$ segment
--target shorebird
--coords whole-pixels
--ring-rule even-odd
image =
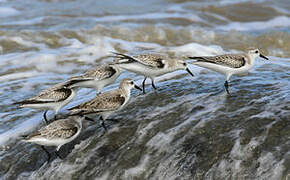
[[[138,89],[142,92],[142,89],[136,85],[134,84],[133,80],[127,78],[122,80],[118,89],[113,90],[105,92],[101,94],[99,94],[93,99],[89,101],[74,107],[70,108],[71,114],[69,115],[79,115],[96,114],[100,114],[101,116],[100,115],[101,124],[106,131],[106,125],[105,127],[104,121],[113,113],[120,110],[126,105],[130,98],[130,93],[132,88],[134,88]]]
[[[192,64],[207,68],[225,75],[226,79],[224,85],[227,93],[230,94],[228,88],[229,88],[229,84],[228,82],[231,76],[237,74],[243,74],[247,72],[253,67],[255,60],[258,56],[267,60],[269,59],[266,56],[262,55],[258,49],[250,49],[246,52],[248,53],[236,54],[228,54],[215,56],[193,57],[188,57],[188,58],[196,60],[195,62],[192,62]]]
[[[75,97],[76,93],[76,92],[75,88],[68,88],[65,83],[59,83],[52,87],[44,90],[40,92],[37,96],[30,98],[26,100],[14,103],[15,104],[19,105],[19,107],[24,108],[42,109],[45,110],[44,115],[43,113],[44,120],[45,120],[47,124],[48,122],[46,115],[48,110],[53,110],[55,115],[55,120],[58,113],[58,112],[62,107],[66,105]]]
[[[34,143],[42,146],[40,147],[47,153],[48,159],[48,163],[50,159],[50,154],[44,146],[53,146],[57,147],[55,152],[58,157],[62,159],[62,158],[58,153],[59,150],[63,145],[68,143],[72,141],[80,134],[82,127],[82,120],[87,120],[92,121],[88,118],[77,116],[73,116],[75,117],[70,117],[66,119],[61,119],[53,122],[42,128],[41,129],[34,132],[29,135],[24,137],[25,138],[21,141]]]
[[[118,53],[113,52],[115,58],[115,65],[117,65],[121,68],[144,76],[144,79],[142,84],[143,90],[144,95],[145,93],[145,82],[148,76],[151,80],[152,88],[157,89],[154,83],[154,78],[177,70],[186,70],[190,75],[194,76],[187,66],[186,62],[183,60],[175,60],[162,55],[154,54],[145,54],[130,56],[124,54]]]
[[[121,73],[121,69],[114,65],[103,65],[87,71],[82,75],[70,78],[66,83],[66,86],[69,87],[73,88],[74,87],[78,87],[93,88],[97,90],[98,94],[104,87],[109,85],[115,82],[115,80],[119,77]]]

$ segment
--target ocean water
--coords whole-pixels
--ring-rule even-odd
[[[218,179],[255,179],[286,180],[290,179],[290,13],[290,3],[286,0],[259,0],[255,1],[243,0],[194,0],[150,0],[146,1],[118,0],[97,1],[91,0],[0,0],[0,179],[98,179],[102,180],[153,179],[163,180]],[[177,71],[157,78],[156,84],[159,90],[154,91],[148,82],[146,96],[133,90],[130,102],[126,108],[111,117],[121,119],[119,123],[106,122],[110,130],[102,137],[103,131],[97,124],[84,123],[85,129],[76,140],[62,147],[60,153],[66,158],[62,160],[53,156],[51,163],[46,163],[46,155],[39,146],[21,142],[19,136],[27,134],[43,126],[42,111],[27,109],[20,109],[10,104],[33,96],[42,90],[73,76],[112,60],[109,56],[111,51],[130,53],[159,52],[180,58],[188,56],[212,55],[242,52],[249,47],[258,47],[270,60],[257,59],[254,67],[248,74],[232,77],[230,81],[232,96],[226,94],[223,87],[224,77],[212,71],[192,65],[189,66],[196,77],[191,77],[183,71]],[[66,109],[95,97],[94,89],[81,89],[74,101],[61,110],[63,117],[67,113]],[[143,77],[125,71],[116,82],[104,90],[116,88],[122,78],[131,77],[140,85]],[[53,148],[48,149],[53,152]]]

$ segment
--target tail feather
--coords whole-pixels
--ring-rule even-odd
[[[116,64],[124,63],[128,63],[133,61],[137,61],[132,57],[121,53],[113,52],[111,53],[115,55],[116,56],[112,56],[110,57],[118,58],[118,62],[117,60]],[[127,61],[122,61],[122,60],[126,60]]]
[[[66,82],[64,86],[69,88],[70,87],[75,84],[82,82],[93,80],[91,79],[77,78],[76,78],[75,79],[71,79]]]
[[[71,111],[69,115],[70,116],[81,116],[89,114],[97,114],[103,112],[102,110],[97,111],[91,110],[91,111],[89,110],[75,109],[77,107],[72,107],[74,108],[67,109]]]
[[[35,104],[39,103],[39,101],[33,100],[24,100],[22,101],[16,102],[11,105],[19,105],[19,106],[27,104]]]
[[[27,135],[23,135],[19,136],[18,140],[22,141],[23,142],[29,142],[30,136],[29,134],[25,134]]]
[[[187,57],[190,59],[201,60],[205,60],[205,58],[203,57],[198,56],[195,56],[191,57]]]
[[[210,60],[204,57],[188,57],[189,59],[193,59],[197,61],[193,62],[193,65],[195,63],[202,62],[213,63],[217,63],[215,62]]]

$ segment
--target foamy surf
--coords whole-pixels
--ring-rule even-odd
[[[287,179],[289,175],[289,89],[290,53],[289,14],[289,4],[287,0],[271,1],[226,0],[210,1],[141,1],[106,1],[100,2],[91,0],[77,1],[35,1],[31,4],[24,1],[0,0],[0,83],[0,147],[0,179],[131,179]],[[21,135],[27,134],[43,126],[41,110],[20,109],[10,104],[34,96],[42,90],[95,67],[112,61],[111,52],[121,52],[127,54],[158,53],[185,60],[190,56],[204,56],[231,53],[240,53],[253,46],[259,48],[270,60],[257,59],[254,66],[249,73],[232,77],[230,82],[233,95],[229,97],[224,91],[224,77],[210,70],[190,64],[189,67],[196,77],[189,76],[187,72],[182,70],[166,74],[156,79],[157,90],[153,90],[149,78],[146,84],[146,95],[133,89],[131,100],[123,110],[115,113],[112,117],[118,119],[118,123],[107,121],[108,131],[104,136],[96,114],[90,116],[96,120],[95,124],[84,123],[84,130],[75,141],[62,147],[60,153],[65,159],[57,159],[53,153],[51,163],[46,163],[47,157],[39,146],[19,141]],[[60,115],[67,115],[67,109],[94,98],[96,93],[93,89],[79,89],[74,100],[60,111]],[[120,79],[131,77],[140,86],[144,77],[133,73],[123,72],[115,83],[105,88],[104,91],[118,88]]]

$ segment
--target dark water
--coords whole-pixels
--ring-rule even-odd
[[[290,179],[290,16],[288,0],[273,1],[249,1],[245,0],[235,1],[224,0],[214,1],[187,1],[165,0],[133,1],[117,0],[111,1],[37,0],[0,0],[0,151],[0,179],[160,179],[271,179]],[[181,70],[158,78],[158,90],[154,91],[148,84],[146,96],[133,91],[133,96],[129,104],[123,111],[117,113],[112,117],[123,119],[118,123],[107,122],[110,131],[102,137],[103,131],[98,124],[85,124],[85,129],[77,140],[63,147],[60,153],[65,157],[64,161],[54,156],[51,163],[46,164],[46,155],[37,145],[21,143],[18,137],[43,126],[41,110],[19,109],[9,104],[30,97],[40,91],[73,75],[78,75],[87,69],[112,60],[107,57],[111,51],[136,52],[152,51],[165,53],[171,56],[212,55],[233,52],[240,52],[251,46],[258,47],[271,61],[256,60],[255,66],[247,75],[231,77],[231,96],[226,96],[223,87],[224,77],[206,69],[190,66],[196,77],[192,78]],[[82,89],[74,101],[60,112],[65,115],[67,108],[92,98],[96,93],[89,89]],[[119,80],[125,77],[131,77],[140,84],[143,78],[127,72],[122,74],[116,83],[106,89],[117,88]]]

